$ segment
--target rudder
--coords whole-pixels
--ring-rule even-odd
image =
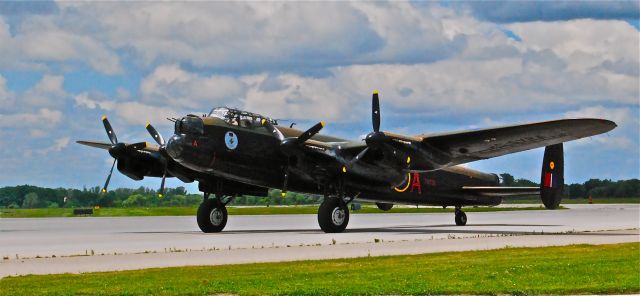
[[[564,164],[563,143],[546,146],[544,155],[541,173],[540,192],[542,201],[547,209],[557,209],[561,203],[564,184]]]

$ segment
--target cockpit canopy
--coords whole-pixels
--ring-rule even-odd
[[[262,115],[241,110],[223,107],[218,107],[213,109],[209,114],[209,117],[214,117],[222,119],[231,125],[238,125],[242,127],[248,127],[261,126],[262,119],[267,120],[274,125],[278,125],[276,121]]]

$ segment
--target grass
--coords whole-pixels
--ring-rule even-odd
[[[406,294],[609,294],[640,293],[640,242],[609,245],[577,245],[561,247],[529,248],[511,248],[487,251],[459,252],[349,259],[215,266],[182,267],[114,272],[11,277],[0,279],[0,295],[114,295],[209,295],[219,293],[228,293],[244,295],[346,295],[381,294],[385,295]]]
[[[151,207],[147,208],[106,208],[94,209],[93,217],[110,217],[133,216],[191,216],[195,215],[197,211],[197,207]],[[312,206],[277,206],[267,207],[263,206],[257,207],[228,207],[228,211],[230,215],[264,215],[287,214],[316,214],[318,209],[317,205]],[[67,208],[46,208],[44,209],[0,209],[0,217],[5,218],[30,218],[53,217],[73,217],[73,209]],[[453,212],[453,208],[441,209],[443,208],[429,208],[397,207],[387,212],[383,212],[375,207],[363,206],[361,210],[351,212],[356,214],[359,213],[436,213]],[[465,212],[489,212],[502,211],[525,210],[540,210],[544,208],[540,207],[530,207],[518,208],[512,207],[501,208],[489,207],[465,208]]]

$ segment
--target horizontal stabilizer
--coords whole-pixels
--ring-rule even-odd
[[[482,196],[501,197],[517,196],[538,195],[540,194],[540,187],[510,187],[488,186],[475,187],[471,186],[463,186],[462,189],[467,192]]]

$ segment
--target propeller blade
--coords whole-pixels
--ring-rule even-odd
[[[316,134],[324,127],[324,122],[321,121],[300,135],[297,140],[298,144],[301,144],[313,137]]]
[[[285,198],[287,194],[288,178],[289,176],[288,169],[287,167],[284,177],[284,181],[283,188],[281,194],[282,198]]]
[[[165,167],[162,178],[160,190],[158,194],[159,198],[163,198],[165,182],[167,172],[166,165]]]
[[[117,145],[118,141],[115,133],[106,116],[103,116],[102,119],[103,124],[107,133],[111,143],[115,145],[116,143]]]
[[[160,146],[164,146],[165,143],[163,138],[160,133],[158,133],[156,129],[149,123],[147,123],[145,127],[150,134],[154,139]]]
[[[368,152],[369,148],[370,147],[365,147],[362,151],[351,160],[349,161],[348,166],[351,166],[364,157],[367,152]]]
[[[378,92],[377,90],[373,92],[372,99],[372,118],[373,128],[374,132],[378,132],[380,129],[380,120],[381,122],[380,113],[380,109]]]
[[[113,172],[113,170],[117,160],[115,158],[112,165],[110,172],[104,186],[102,190],[102,193],[106,193],[108,188],[109,183]]]
[[[266,119],[263,119],[261,123],[274,137],[281,141],[285,139],[284,135],[273,125],[272,125],[270,121]]]

